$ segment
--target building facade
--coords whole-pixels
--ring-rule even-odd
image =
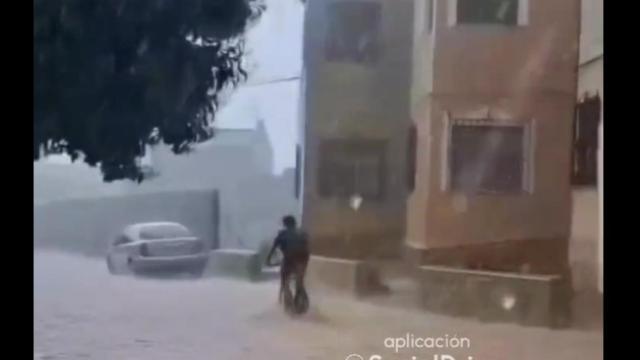
[[[473,0],[416,0],[413,60],[414,77],[411,112],[416,128],[415,185],[407,204],[407,228],[406,241],[409,252],[420,262],[496,270],[547,273],[567,270],[571,221],[571,188],[570,177],[572,125],[577,80],[576,67],[578,62],[579,0],[525,0],[483,1]]]
[[[417,0],[413,1],[355,0],[317,0],[307,3],[304,42],[304,186],[303,219],[312,236],[316,254],[340,257],[363,257],[384,253],[396,253],[399,245],[417,262],[509,271],[555,273],[567,270],[572,207],[571,192],[572,135],[577,78],[580,0],[555,1],[551,0]]]
[[[414,3],[410,0],[379,0],[363,1],[341,0],[312,0],[306,4],[304,40],[303,122],[304,166],[303,197],[303,224],[311,234],[314,253],[330,256],[356,258],[383,256],[400,253],[405,222],[406,178],[406,142],[410,121],[409,103],[411,84],[412,11]]]
[[[574,163],[573,170],[576,188],[573,193],[584,205],[576,210],[577,224],[586,224],[581,228],[576,227],[579,236],[574,239],[582,247],[581,252],[588,256],[578,257],[581,266],[586,274],[584,284],[587,291],[596,287],[603,292],[603,202],[602,191],[603,175],[602,171],[604,96],[603,71],[604,54],[603,45],[603,0],[583,0],[581,10],[580,60],[578,72],[577,114],[574,135]]]

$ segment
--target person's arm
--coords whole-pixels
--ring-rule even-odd
[[[278,234],[274,240],[273,244],[266,258],[266,262],[267,266],[270,266],[271,264],[271,258],[272,258],[275,251],[279,246],[281,240],[280,239],[280,234]]]

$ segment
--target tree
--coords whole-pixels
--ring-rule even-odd
[[[245,29],[264,11],[264,4],[258,0],[34,0],[34,162],[44,154],[66,153],[74,160],[80,158],[90,166],[100,166],[105,182],[120,179],[143,180],[144,176],[136,160],[143,155],[147,146],[161,141],[170,145],[175,154],[186,152],[191,144],[212,137],[211,125],[218,105],[218,95],[223,89],[235,86],[247,76],[242,66]]]

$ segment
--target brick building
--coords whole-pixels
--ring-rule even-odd
[[[396,254],[403,247],[417,262],[499,270],[551,273],[565,270],[568,264],[568,244],[571,227],[571,147],[578,65],[579,1],[527,0],[316,0],[307,2],[305,29],[304,129],[304,223],[311,233],[317,254],[346,258]],[[349,206],[349,199],[355,196],[364,199],[358,209]]]
[[[409,103],[411,84],[412,0],[348,1],[313,0],[308,2],[305,15],[304,48],[303,115],[304,160],[303,223],[312,235],[314,251],[318,254],[340,257],[366,257],[399,254],[401,250],[405,220],[406,180],[406,142],[410,121]],[[353,196],[362,198],[361,206],[355,209],[348,204]]]

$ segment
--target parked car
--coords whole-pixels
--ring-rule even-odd
[[[152,223],[138,223],[127,226],[121,232],[110,244],[106,258],[107,266],[110,273],[115,275],[149,273],[187,273],[195,277],[201,276],[206,266],[209,255],[209,249],[203,240],[193,235],[191,231],[179,223],[167,222],[154,222]]]

